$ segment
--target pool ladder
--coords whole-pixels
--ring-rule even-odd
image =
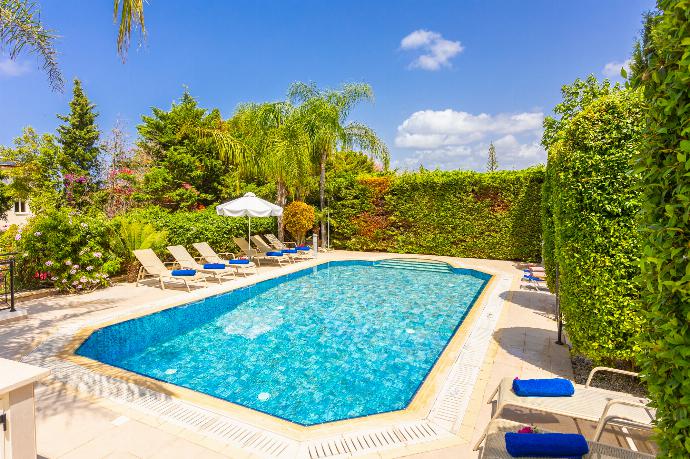
[[[379,267],[420,271],[444,273],[452,273],[453,271],[451,266],[446,263],[437,261],[401,258],[395,258],[375,262],[375,266]]]

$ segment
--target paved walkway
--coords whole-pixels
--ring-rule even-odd
[[[106,399],[90,397],[59,384],[37,386],[37,442],[40,456],[46,458],[91,458],[110,457],[171,458],[258,457],[156,417],[147,416]],[[502,377],[547,377],[555,375],[573,378],[567,347],[555,345],[554,299],[550,294],[522,289],[520,283],[521,272],[510,262],[485,260],[453,259],[469,267],[475,266],[513,277],[512,286],[505,294],[503,308],[461,426],[455,426],[458,436],[434,444],[436,449],[430,453],[428,444],[421,444],[374,454],[370,457],[407,457],[435,459],[477,457],[470,447],[480,435],[491,415],[491,405],[486,404],[487,399]],[[59,326],[87,317],[96,321],[101,317],[131,310],[133,299],[139,304],[183,297],[188,294],[180,290],[161,290],[153,286],[135,287],[130,284],[120,284],[107,289],[86,294],[44,298],[28,301],[18,306],[28,309],[30,316],[25,320],[0,326],[0,357],[18,360],[28,353]],[[557,430],[588,431],[592,426],[538,414],[513,412],[517,420],[528,421]],[[337,256],[356,257],[360,254],[340,252]],[[622,444],[619,438],[611,433],[609,441]]]

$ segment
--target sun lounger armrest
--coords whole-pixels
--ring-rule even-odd
[[[608,401],[600,418],[594,434],[593,441],[598,442],[605,427],[608,422],[613,419],[626,419],[615,415],[612,416],[608,414],[611,408],[616,405],[622,405],[644,409],[648,409],[647,404],[635,400],[623,399],[613,399]],[[638,421],[632,421],[637,425]],[[649,427],[651,428],[651,423]]]
[[[230,252],[220,252],[216,254],[218,255],[226,258],[230,257],[230,259],[232,259],[236,258],[236,255],[234,253]]]
[[[283,246],[284,245],[289,248],[291,247],[293,248],[297,246],[298,245],[294,242],[283,242]]]
[[[594,367],[591,371],[587,380],[585,387],[590,387],[592,381],[594,376],[596,372],[605,371],[615,373],[622,374],[635,377],[639,377],[639,373],[607,367]]]

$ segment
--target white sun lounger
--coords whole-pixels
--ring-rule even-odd
[[[278,250],[292,249],[296,249],[296,243],[292,242],[283,242],[278,239],[274,234],[265,234],[266,241],[274,248]],[[308,250],[297,250],[297,254],[289,254],[294,258],[298,258],[305,259],[312,258],[312,252],[311,248]]]
[[[250,261],[246,264],[232,264],[227,261],[230,259],[235,259],[235,255],[230,252],[217,254],[207,242],[200,242],[198,243],[192,243],[193,247],[197,250],[207,263],[221,263],[226,265],[231,268],[235,268],[238,273],[241,272],[246,276],[250,270],[251,272],[258,273],[256,264]],[[227,257],[223,259],[221,256]]]
[[[178,276],[173,274],[158,257],[152,249],[140,249],[133,251],[134,255],[141,264],[137,277],[136,286],[139,286],[141,280],[147,277],[154,277],[159,280],[161,289],[165,289],[165,282],[183,282],[189,292],[190,290],[190,283],[202,283],[204,287],[207,285],[205,276],[197,272],[192,276]]]
[[[258,249],[261,252],[268,258],[267,253],[270,252],[279,252],[283,254],[282,257],[270,257],[273,258],[279,259],[283,258],[285,259],[290,263],[294,263],[297,254],[286,253],[282,252],[282,249],[276,249],[270,246],[259,235],[255,235],[251,237],[254,243],[254,244]]]
[[[480,457],[483,459],[514,459],[507,451],[505,444],[505,434],[508,432],[516,432],[527,425],[507,420],[497,419],[490,422],[487,428],[486,441]],[[643,453],[601,443],[593,441],[588,441],[590,452],[582,457],[585,459],[651,459],[655,457],[654,455]],[[545,433],[549,431],[539,429]]]
[[[183,246],[179,245],[175,246],[168,246],[167,248],[182,268],[193,269],[197,271],[213,277],[220,283],[222,279],[235,277],[236,270],[228,268],[226,264],[223,269],[207,269],[196,261]]]
[[[233,240],[243,253],[250,257],[252,260],[256,260],[260,266],[260,260],[267,260],[276,261],[281,267],[284,263],[289,262],[286,256],[268,256],[264,253],[259,250],[254,249],[250,249],[249,244],[245,239],[241,238],[233,238]]]
[[[571,397],[523,397],[516,395],[512,389],[513,380],[509,378],[503,379],[487,402],[497,401],[496,410],[492,420],[498,418],[505,406],[512,406],[541,411],[590,421],[598,423],[593,440],[598,441],[606,425],[610,423],[641,428],[652,428],[652,424],[655,418],[656,411],[648,406],[649,400],[641,397],[636,397],[630,394],[592,387],[591,382],[596,372],[606,371],[638,377],[638,373],[604,367],[596,367],[591,372],[585,385],[574,384],[575,392]],[[474,446],[476,451],[484,437]]]

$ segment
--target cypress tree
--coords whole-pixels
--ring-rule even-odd
[[[97,182],[100,170],[98,158],[100,149],[97,145],[99,133],[95,120],[98,115],[94,110],[95,105],[91,103],[84,92],[80,81],[74,78],[73,97],[70,103],[70,114],[57,116],[65,123],[57,127],[58,141],[62,148],[59,162],[63,173],[84,177],[91,183]]]
[[[497,170],[498,168],[498,164],[496,156],[496,151],[494,146],[492,142],[491,141],[489,148],[488,154],[487,171],[489,172],[493,172]]]

